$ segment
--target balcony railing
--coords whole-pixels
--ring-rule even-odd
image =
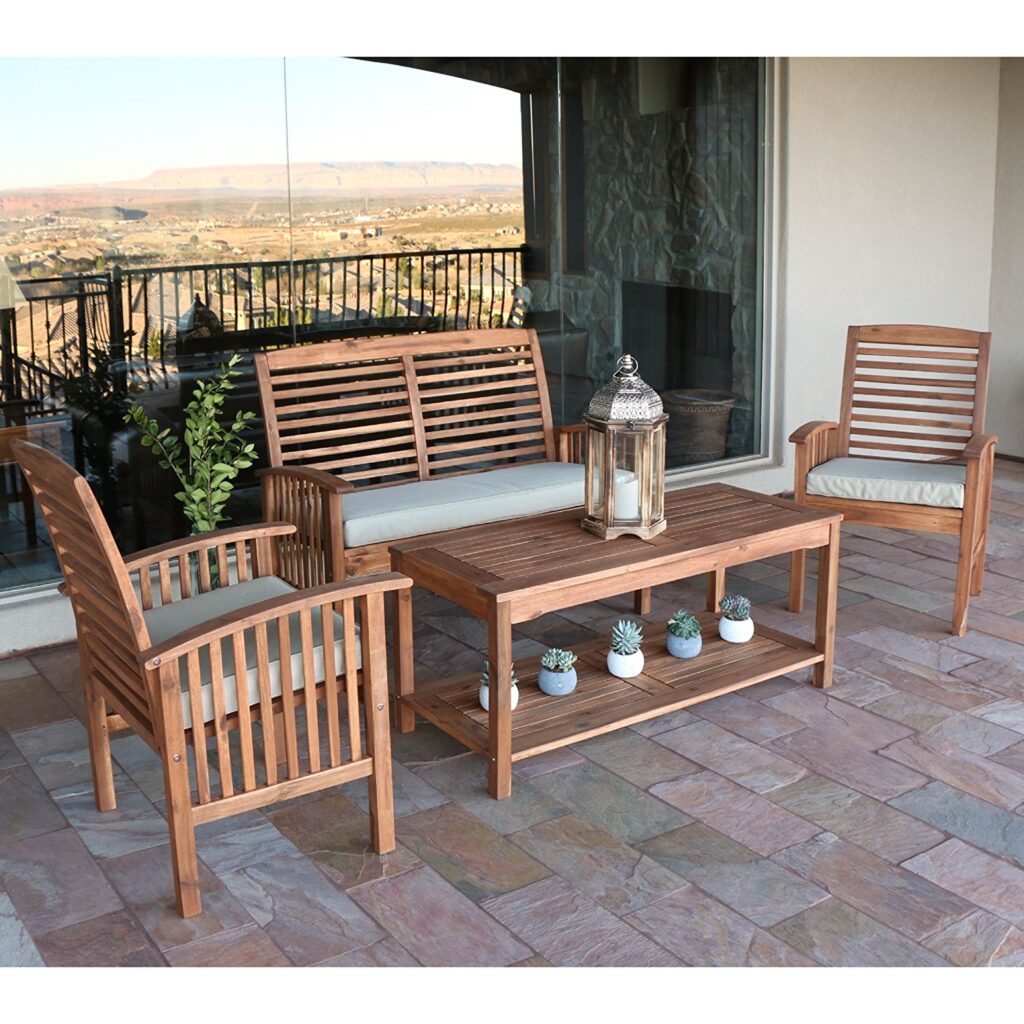
[[[57,401],[63,380],[90,372],[99,353],[122,373],[130,390],[164,386],[177,375],[179,360],[217,352],[248,351],[309,341],[407,332],[483,328],[507,325],[521,278],[522,248],[458,249],[366,254],[294,261],[241,262],[145,268],[116,268],[107,273],[18,281],[27,301],[13,311],[0,311],[0,384],[5,398]],[[221,329],[208,332],[187,330],[196,296],[215,314]]]

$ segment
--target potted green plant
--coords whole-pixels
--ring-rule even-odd
[[[719,621],[719,634],[725,640],[732,643],[746,643],[752,638],[754,631],[754,624],[751,618],[751,605],[749,599],[741,595],[728,595],[722,599],[720,606],[722,615]]]
[[[133,402],[124,418],[126,423],[133,423],[142,431],[141,445],[154,451],[162,468],[173,471],[182,488],[174,495],[182,503],[184,513],[196,534],[212,531],[229,518],[224,510],[233,488],[233,481],[241,470],[252,466],[255,456],[255,446],[243,440],[242,431],[256,413],[239,410],[232,421],[224,422],[222,416],[225,397],[234,387],[231,378],[241,375],[234,368],[240,357],[235,353],[215,377],[197,382],[192,399],[186,407],[183,437],[179,438],[168,428],[161,429],[141,405]]]
[[[484,710],[489,711],[490,688],[489,667],[489,662],[485,661],[480,680],[479,699],[480,705]],[[510,668],[511,682],[511,710],[515,709],[519,700],[518,680],[516,675],[514,663]]]
[[[676,611],[668,621],[667,626],[666,646],[670,655],[677,658],[686,659],[696,657],[702,649],[701,627],[699,621],[690,613],[681,609]]]
[[[573,652],[556,648],[549,648],[541,657],[538,679],[538,685],[541,691],[550,696],[564,696],[573,692],[577,684],[577,674],[574,664],[578,658]]]
[[[607,666],[610,673],[620,678],[631,678],[642,672],[645,658],[641,649],[643,638],[641,626],[630,620],[620,620],[612,629],[610,650],[607,656]]]

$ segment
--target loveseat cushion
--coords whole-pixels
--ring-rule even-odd
[[[555,462],[543,462],[504,467],[491,470],[346,493],[343,498],[344,539],[346,547],[355,547],[554,511],[584,504],[584,465]]]
[[[898,461],[867,458],[845,457],[831,460],[811,470],[806,479],[807,494],[845,499],[887,502],[938,507],[963,508],[966,471],[964,466],[945,463]]]
[[[160,643],[185,630],[261,602],[297,592],[289,584],[273,575],[242,582],[150,609],[143,613],[152,644]],[[225,711],[231,713],[239,710],[233,645],[229,637],[221,642]],[[268,674],[272,697],[280,696],[282,691],[277,621],[271,621],[267,627],[268,653]],[[298,691],[305,687],[301,650],[300,616],[294,613],[290,618],[291,650],[290,658],[292,689]],[[260,703],[255,640],[252,629],[245,632],[246,678],[245,688],[250,706]],[[214,714],[209,648],[200,648],[201,699],[204,721],[212,721]],[[315,609],[312,615],[314,684],[324,681],[324,661],[321,616]],[[335,665],[340,676],[344,670],[343,619],[334,613]],[[191,727],[192,719],[185,665],[182,658],[182,710],[185,728]],[[356,666],[361,668],[361,652],[357,644]]]

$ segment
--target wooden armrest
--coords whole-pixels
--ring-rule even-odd
[[[802,444],[809,441],[820,433],[834,430],[838,430],[839,424],[832,421],[811,421],[796,429],[789,437],[789,441],[796,444]]]
[[[354,490],[354,485],[343,478],[319,469],[307,467],[268,467],[257,470],[256,475],[260,479],[276,476],[303,480],[313,484],[324,491],[342,493]]]
[[[987,448],[996,444],[998,440],[998,436],[991,434],[979,434],[971,437],[963,450],[962,457],[966,459],[979,459],[983,457]]]
[[[138,658],[146,669],[156,669],[167,659],[174,659],[261,623],[279,619],[301,611],[356,598],[410,588],[413,581],[397,572],[354,577],[342,583],[331,583],[266,600],[190,628],[139,653]]]
[[[214,547],[252,540],[283,536],[296,532],[296,525],[283,522],[271,522],[245,526],[231,527],[199,534],[190,537],[172,541],[140,551],[126,557],[124,561],[125,567],[129,572],[141,569],[161,561]]]

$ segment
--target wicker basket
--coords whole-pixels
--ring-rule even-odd
[[[722,459],[726,456],[729,422],[737,397],[731,393],[705,389],[682,389],[663,392],[661,396],[669,419],[667,426],[666,453],[668,466]]]

